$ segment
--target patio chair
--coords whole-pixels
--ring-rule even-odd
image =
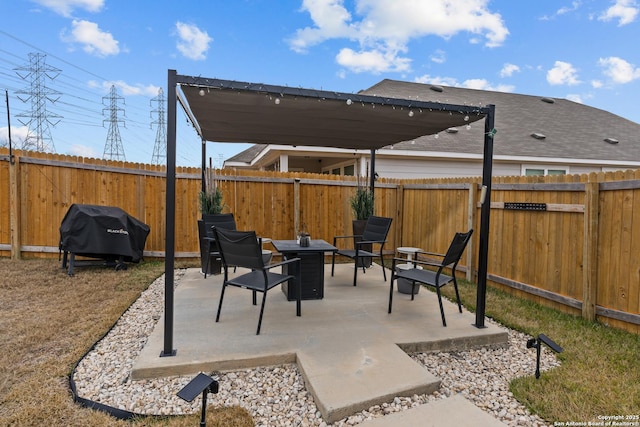
[[[468,243],[473,232],[472,228],[468,232],[464,233],[456,232],[446,254],[440,254],[431,252],[419,251],[411,262],[414,268],[400,269],[396,269],[396,262],[402,262],[406,264],[407,260],[403,258],[393,258],[389,299],[388,313],[392,312],[393,289],[394,281],[400,278],[405,279],[412,283],[411,301],[413,300],[415,288],[420,283],[435,288],[437,294],[443,326],[446,327],[446,323],[441,294],[441,288],[447,284],[452,282],[455,290],[459,312],[462,313],[462,309],[460,300],[455,272],[459,261]],[[429,261],[420,259],[420,254],[441,258],[443,259],[439,262]],[[443,274],[444,269],[451,270],[451,275]],[[428,268],[435,268],[435,271]]]
[[[214,227],[214,232],[222,261],[224,273],[224,278],[215,322],[219,322],[225,291],[228,285],[247,289],[252,291],[253,305],[257,304],[256,298],[257,292],[263,293],[256,335],[260,335],[261,326],[267,292],[271,289],[284,282],[290,280],[294,281],[298,289],[296,303],[296,315],[301,317],[301,278],[291,275],[269,272],[272,268],[288,264],[297,263],[297,271],[299,271],[300,258],[294,258],[274,264],[265,265],[260,243],[254,231],[245,231],[227,230],[222,228]],[[250,269],[250,272],[234,277],[229,277],[229,267],[238,267]]]
[[[363,272],[366,272],[364,264],[361,262],[361,258],[368,257],[379,257],[384,279],[386,282],[386,275],[383,256],[383,247],[389,231],[392,220],[392,218],[370,216],[367,221],[365,228],[362,235],[340,236],[335,236],[333,240],[333,246],[337,247],[338,239],[361,239],[358,241],[354,241],[354,249],[340,249],[332,254],[332,268],[331,275],[334,276],[335,259],[336,253],[355,260],[353,286],[356,286],[358,266],[362,266]],[[362,245],[379,245],[379,252],[368,251],[363,249]]]
[[[233,213],[227,214],[207,214],[203,215],[205,237],[206,251],[209,255],[205,260],[204,272],[204,276],[206,279],[209,269],[209,264],[212,257],[215,259],[220,257],[219,251],[213,230],[213,227],[216,227],[231,230],[236,230],[236,224]]]

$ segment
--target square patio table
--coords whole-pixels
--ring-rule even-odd
[[[324,296],[324,252],[335,252],[339,249],[323,240],[317,239],[311,240],[309,246],[305,247],[299,245],[296,240],[272,240],[272,244],[276,250],[282,254],[284,259],[296,258],[297,257],[301,259],[299,270],[296,264],[283,265],[283,274],[290,274],[296,276],[301,275],[302,291],[301,299],[305,300],[316,299],[322,299]],[[294,283],[285,282],[281,286],[282,291],[286,295],[288,300],[292,301],[297,299],[297,290]]]

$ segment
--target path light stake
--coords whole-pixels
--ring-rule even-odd
[[[541,343],[545,344],[555,352],[560,354],[564,349],[556,343],[545,335],[540,333],[537,338],[532,338],[528,340],[526,344],[527,348],[536,348],[537,352],[536,368],[535,375],[537,380],[540,376],[540,365],[541,347]]]
[[[200,372],[199,374],[177,393],[177,396],[184,400],[189,402],[193,401],[198,394],[202,393],[202,405],[200,427],[206,427],[206,414],[207,394],[210,392],[216,394],[218,393],[219,389],[218,377],[211,377]]]

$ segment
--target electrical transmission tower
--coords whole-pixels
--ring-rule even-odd
[[[166,132],[165,107],[165,98],[162,87],[158,91],[158,96],[152,99],[151,103],[157,102],[157,109],[153,110],[150,114],[157,113],[158,117],[156,120],[151,123],[152,127],[155,123],[157,126],[156,138],[151,161],[152,164],[164,164],[166,160],[167,141]]]
[[[104,149],[103,159],[108,160],[119,160],[124,161],[126,160],[118,125],[120,121],[124,124],[124,120],[119,118],[119,111],[124,115],[124,109],[118,107],[120,102],[124,103],[124,98],[118,95],[115,85],[112,84],[109,95],[102,98],[104,105],[105,99],[109,101],[109,108],[103,108],[103,114],[107,111],[109,112],[108,119],[103,120],[103,123],[109,121],[109,126],[108,133]]]
[[[38,53],[29,53],[29,65],[15,68],[16,73],[21,79],[29,81],[29,88],[17,91],[17,97],[23,102],[31,104],[31,111],[23,113],[17,115],[18,119],[28,129],[27,134],[21,149],[45,152],[55,152],[55,149],[49,126],[55,126],[63,116],[47,111],[47,103],[55,103],[59,98],[61,93],[47,87],[46,79],[53,80],[60,74],[61,70],[46,65],[46,55]]]

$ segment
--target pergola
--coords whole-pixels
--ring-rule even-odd
[[[418,99],[404,99],[224,80],[194,76],[179,75],[175,70],[168,70],[167,111],[167,157],[164,348],[161,356],[174,356],[173,337],[175,236],[176,121],[177,103],[181,104],[203,142],[236,142],[262,144],[286,144],[294,146],[315,146],[371,150],[373,159],[376,149],[485,119],[482,203],[478,271],[478,289],[475,327],[484,328],[493,146],[495,106],[471,106],[422,101]]]

